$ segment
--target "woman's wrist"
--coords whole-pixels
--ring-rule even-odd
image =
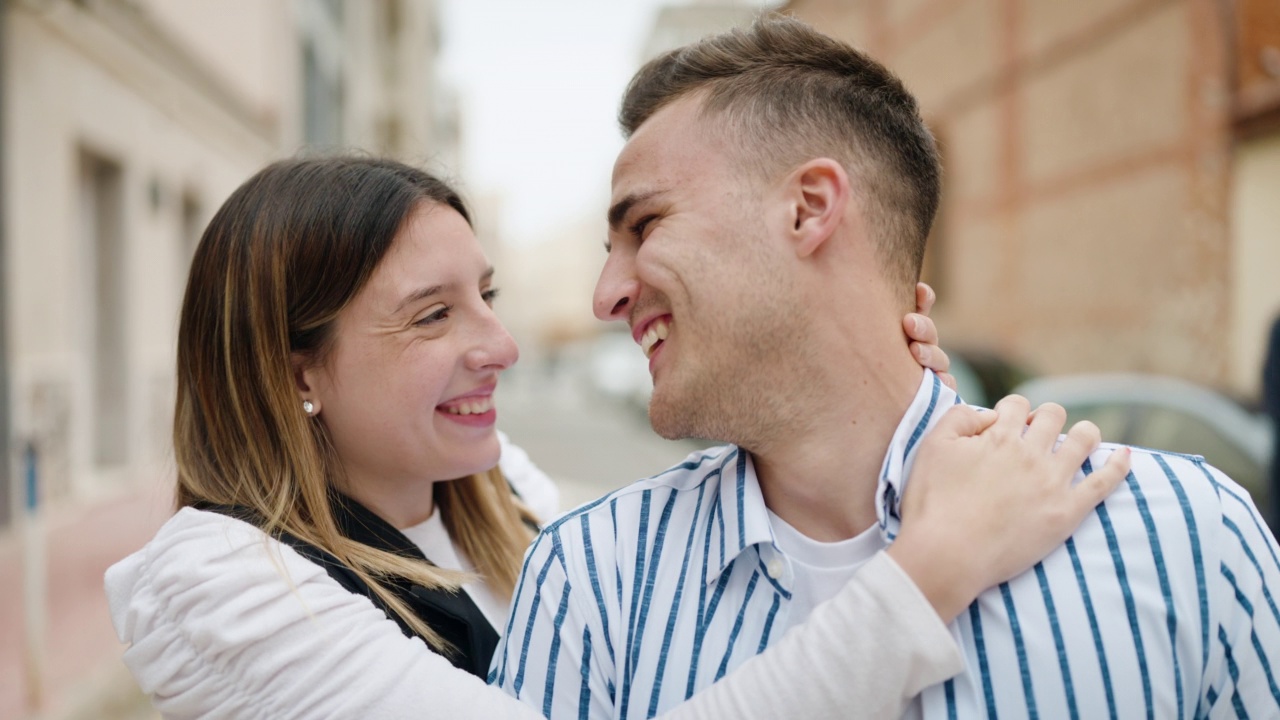
[[[917,534],[904,533],[888,548],[887,553],[908,576],[921,592],[944,623],[949,623],[971,604],[983,588],[973,588],[974,572],[958,562],[937,552],[939,547],[946,547],[937,543],[930,544],[919,539]]]

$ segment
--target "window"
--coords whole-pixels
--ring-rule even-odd
[[[192,190],[183,194],[181,203],[180,236],[179,240],[187,261],[192,257],[202,235],[204,227],[202,207],[198,196]]]
[[[82,301],[87,305],[83,314],[89,324],[87,330],[91,393],[91,459],[96,470],[122,465],[128,460],[128,385],[126,307],[126,283],[124,267],[122,171],[118,164],[84,150],[80,158],[80,217],[83,255],[88,261],[87,285]]]
[[[341,124],[340,81],[323,70],[314,42],[305,42],[303,51],[304,133],[305,142],[312,147],[331,148],[339,146],[341,134]]]

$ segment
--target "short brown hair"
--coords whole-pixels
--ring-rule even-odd
[[[775,15],[759,17],[751,26],[708,37],[655,58],[635,74],[625,93],[618,119],[628,138],[652,115],[675,100],[695,92],[705,94],[702,112],[723,116],[742,140],[744,159],[770,173],[816,156],[829,156],[841,162],[861,186],[863,205],[887,268],[912,289],[919,275],[926,239],[939,203],[941,168],[934,139],[921,118],[916,101],[896,76],[877,61],[847,44],[824,35],[795,18]]]

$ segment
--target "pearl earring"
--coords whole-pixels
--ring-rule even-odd
[[[302,406],[305,413],[310,416],[314,413],[314,404],[309,400],[304,400]]]

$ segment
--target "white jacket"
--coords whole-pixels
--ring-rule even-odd
[[[419,639],[409,638],[366,598],[348,592],[319,567],[251,525],[220,514],[182,508],[145,547],[108,569],[105,580],[113,624],[126,649],[123,660],[165,718],[283,719],[288,718],[540,718],[540,713],[451,665]],[[833,601],[816,608],[806,624],[765,653],[663,717],[675,719],[700,718],[863,717],[896,717],[916,693],[965,669],[958,646],[918,589],[887,554],[879,553]],[[554,486],[523,457],[523,464],[504,446],[503,469],[534,508],[549,517],[556,501]]]

